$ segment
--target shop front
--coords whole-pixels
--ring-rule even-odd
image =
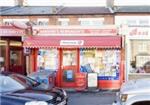
[[[22,74],[25,74],[24,55],[23,52],[22,35],[23,36],[25,35],[25,31],[20,29],[18,29],[12,26],[0,26],[0,70],[2,71],[6,70],[7,71],[14,72]]]
[[[127,70],[126,72],[127,80],[143,78],[149,78],[150,74],[149,75],[150,71],[150,51],[149,53],[150,47],[150,32],[149,27],[143,26],[145,27],[141,27],[135,26],[137,27],[127,27],[128,31],[128,35],[126,37],[126,55],[127,59],[126,57],[127,62],[126,66]]]
[[[87,28],[89,29],[77,27],[76,29],[72,29],[68,28],[64,29],[59,29],[47,28],[47,29],[49,33],[46,33],[45,29],[40,29],[44,32],[43,35],[38,30],[39,34],[25,39],[24,44],[24,48],[26,49],[30,49],[32,53],[31,52],[30,57],[34,58],[34,60],[32,60],[32,67],[33,71],[44,70],[56,71],[56,84],[57,86],[65,88],[84,89],[88,88],[93,87],[96,89],[119,89],[121,84],[123,80],[123,71],[124,73],[122,59],[123,61],[122,44],[122,37],[118,36],[117,35],[116,31],[113,27],[112,29],[100,28],[92,29],[94,28]],[[50,33],[54,32],[53,33],[55,32],[56,36],[55,36]],[[57,36],[58,33],[61,36]]]

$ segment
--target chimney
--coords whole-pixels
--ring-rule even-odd
[[[18,6],[23,6],[23,0],[17,0]]]
[[[18,4],[18,5],[22,7],[23,6],[27,6],[28,5],[27,0],[17,0]]]
[[[108,8],[113,8],[114,6],[114,0],[106,0],[106,4]]]
[[[65,6],[59,5],[61,6],[56,6],[52,7],[52,13],[56,14],[57,13],[61,11],[64,7]]]
[[[112,12],[110,13],[114,13],[114,0],[106,0],[106,4],[107,8],[110,8],[108,9]]]

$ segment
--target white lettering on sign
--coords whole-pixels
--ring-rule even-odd
[[[117,28],[113,26],[105,27],[88,27],[74,26],[60,27],[54,26],[56,27],[50,26],[46,27],[42,27],[34,26],[33,29],[33,35],[46,36],[70,36],[74,35],[75,36],[97,36],[112,35],[117,35],[118,30],[117,29]]]
[[[84,40],[61,40],[60,43],[60,45],[80,45],[80,46],[84,45]]]

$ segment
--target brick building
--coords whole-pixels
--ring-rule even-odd
[[[148,6],[144,6],[140,5],[142,6],[128,6],[116,7],[115,10],[115,25],[119,27],[120,27],[120,34],[124,35],[125,39],[125,43],[126,57],[125,62],[126,60],[125,72],[125,76],[126,80],[136,79],[138,78],[149,77],[148,70],[144,69],[147,63],[150,61],[149,56],[150,53],[149,52],[150,46],[149,48],[150,38],[150,29],[149,31],[150,25],[150,7]]]
[[[129,20],[135,20],[136,17],[139,24],[139,19],[149,19],[149,7],[142,6],[138,8],[140,10],[134,9],[138,7],[112,7],[112,5],[108,5],[108,7],[80,7],[46,6],[24,6],[6,7],[2,7],[2,13],[0,17],[0,25],[10,25],[14,21],[19,21],[31,24],[33,29],[44,30],[42,31],[33,31],[32,40],[25,35],[16,36],[10,37],[2,35],[1,38],[2,41],[7,39],[7,41],[17,39],[13,37],[17,37],[20,38],[20,42],[24,42],[24,49],[26,54],[21,57],[25,57],[22,62],[26,62],[23,68],[26,68],[26,72],[29,73],[36,71],[44,66],[45,69],[53,69],[57,71],[57,85],[61,87],[70,88],[75,87],[77,82],[76,79],[76,75],[87,70],[95,70],[95,73],[98,74],[98,82],[95,86],[101,89],[119,89],[124,77],[127,80],[129,71],[124,71],[125,60],[127,61],[126,68],[128,68],[130,63],[127,59],[128,58],[124,59],[125,55],[129,57],[128,49],[124,50],[125,46],[124,46],[124,40],[118,35],[116,27],[113,25],[116,25],[119,30],[119,35],[124,35],[128,34],[130,29],[129,24],[135,23]],[[132,45],[127,43],[130,41],[130,37],[122,36],[129,41],[125,43],[127,46],[127,48]],[[142,28],[142,33],[148,34],[147,27]],[[10,59],[9,54],[9,50],[7,50],[7,55],[5,55],[8,60]],[[110,55],[111,60],[108,62],[106,58],[109,56],[106,55]],[[133,29],[130,33],[137,34]],[[97,34],[96,35],[94,29],[98,29]],[[147,20],[143,20],[143,25],[145,24]],[[135,24],[131,27],[135,29]],[[91,67],[90,68],[87,64],[90,63]],[[50,63],[42,64],[46,62],[52,62]],[[10,65],[6,63],[9,69]],[[13,48],[16,50],[19,48]],[[104,59],[103,56],[107,56]],[[68,66],[69,63],[72,66]],[[137,43],[142,43],[140,42],[134,42]],[[131,40],[135,38],[132,37]],[[67,47],[65,46],[67,42]],[[95,45],[98,43],[100,45]],[[111,69],[106,69],[106,67]],[[76,58],[76,61],[73,60]]]

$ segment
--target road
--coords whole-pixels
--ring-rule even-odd
[[[115,96],[116,92],[108,91],[100,91],[98,92],[70,92],[68,93],[69,97],[68,105],[111,105],[114,100],[115,100]]]

